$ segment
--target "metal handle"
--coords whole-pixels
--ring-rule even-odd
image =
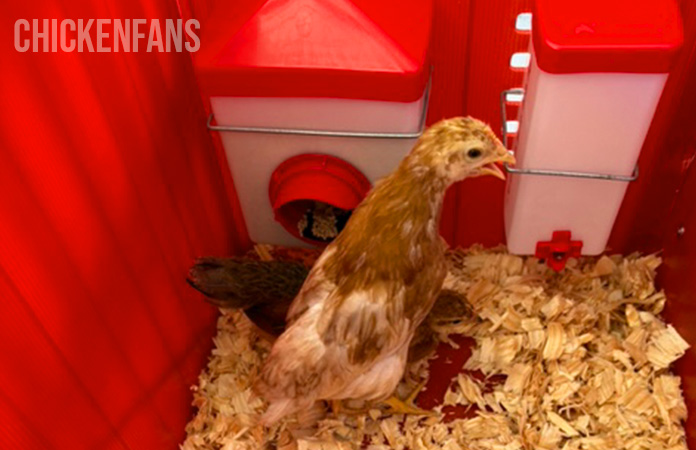
[[[637,164],[631,176],[583,172],[536,169],[520,169],[509,167],[507,163],[505,163],[505,169],[508,173],[520,175],[531,175],[554,176],[602,180],[628,182],[634,181],[638,178],[639,172]]]
[[[312,136],[337,137],[391,139],[415,139],[421,136],[425,128],[426,119],[428,107],[431,83],[431,78],[429,78],[426,88],[420,120],[419,127],[417,132],[361,132],[302,129],[255,127],[212,125],[213,114],[209,115],[207,122],[208,129],[220,132],[233,132],[256,133],[291,135]]]
[[[504,162],[504,167],[507,173],[518,175],[530,175],[553,176],[613,181],[628,182],[636,181],[639,175],[639,169],[637,164],[633,172],[630,176],[587,172],[565,171],[557,170],[513,168]],[[508,138],[506,125],[507,121],[505,102],[505,98],[507,94],[524,94],[524,89],[511,89],[501,91],[500,102],[502,125],[502,140],[505,147],[508,148]]]

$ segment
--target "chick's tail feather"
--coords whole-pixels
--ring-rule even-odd
[[[257,305],[262,305],[273,303],[287,304],[286,308],[298,292],[308,273],[309,269],[301,263],[290,261],[259,261],[247,258],[223,258],[207,257],[197,259],[189,272],[187,282],[197,290],[205,295],[207,301],[221,307],[247,309]]]

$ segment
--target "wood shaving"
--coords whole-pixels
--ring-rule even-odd
[[[564,352],[566,341],[566,335],[562,324],[556,322],[548,323],[546,334],[546,342],[543,350],[542,355],[545,360],[555,360],[561,357]]]
[[[683,422],[687,414],[679,377],[671,373],[668,367],[690,347],[672,326],[665,324],[660,317],[666,298],[654,288],[654,276],[661,259],[655,256],[606,256],[573,260],[562,273],[554,273],[536,259],[508,255],[503,250],[484,251],[475,248],[467,252],[449,252],[450,271],[445,288],[465,296],[468,305],[449,309],[426,321],[442,342],[449,343],[456,333],[476,341],[463,372],[453,378],[442,405],[460,405],[477,410],[472,417],[447,420],[442,416],[390,416],[374,406],[363,414],[333,416],[323,404],[265,429],[255,424],[267,405],[249,389],[271,344],[258,337],[251,323],[238,311],[222,310],[211,360],[193,390],[197,413],[187,426],[182,450],[279,449],[287,450],[404,449],[576,450],[614,448],[641,449],[686,449]],[[427,358],[408,368],[398,392],[407,392],[428,375]]]
[[[655,332],[652,336],[650,345],[647,351],[647,359],[657,368],[666,368],[674,361],[682,356],[689,347],[688,343],[683,339],[671,325],[666,328]]]

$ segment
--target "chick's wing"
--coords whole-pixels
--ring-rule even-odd
[[[368,365],[385,356],[389,356],[403,347],[412,332],[411,321],[404,316],[403,307],[404,288],[392,289],[381,283],[366,288],[342,294],[338,289],[328,297],[317,322],[317,332],[326,346],[332,347],[344,354],[350,365]]]

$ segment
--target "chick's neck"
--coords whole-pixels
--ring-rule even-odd
[[[364,207],[359,208],[356,212],[355,226],[385,235],[388,239],[396,241],[405,241],[412,246],[415,239],[421,242],[438,238],[439,224],[444,195],[449,183],[439,175],[436,170],[419,160],[418,155],[411,154],[400,165],[397,170],[377,184],[364,203]]]
[[[441,176],[435,168],[422,161],[417,156],[412,154],[404,160],[392,175],[393,196],[402,196],[407,193],[406,199],[416,217],[423,219],[434,219],[439,223],[445,191],[449,185],[448,181]]]
[[[412,280],[430,268],[445,255],[439,232],[439,220],[447,183],[436,175],[436,171],[407,157],[393,173],[378,183],[354,212],[344,229],[330,246],[335,251],[326,261],[324,268],[329,277],[340,283],[342,291],[349,292],[354,289],[362,289],[386,280],[401,281],[393,285],[395,289],[405,280]]]

